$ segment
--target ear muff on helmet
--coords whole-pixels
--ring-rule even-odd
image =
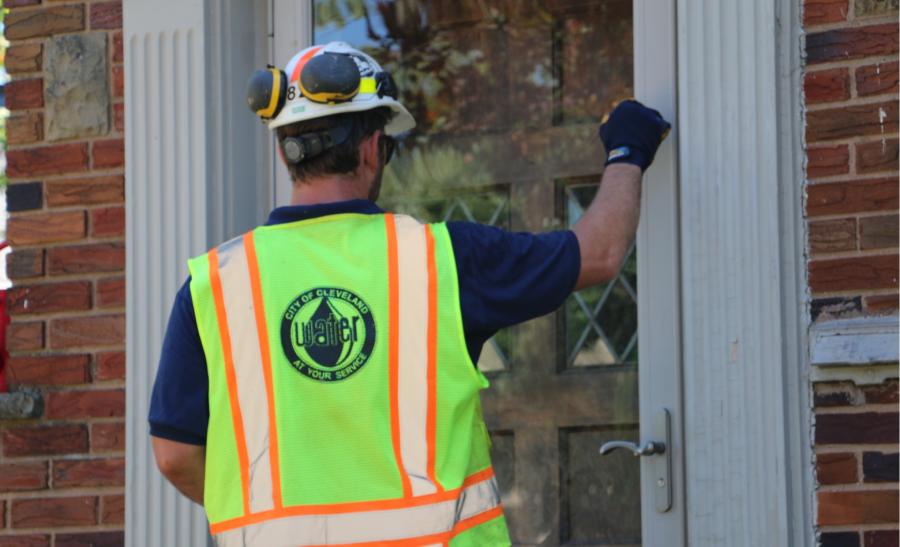
[[[310,58],[302,68],[299,78],[300,91],[305,98],[317,103],[334,103],[350,101],[360,92],[361,84],[360,70],[356,62],[349,55],[341,53],[325,52]]]
[[[264,120],[275,118],[284,106],[287,89],[287,76],[283,71],[276,69],[270,65],[264,70],[257,70],[248,81],[246,95],[248,105],[251,110]]]

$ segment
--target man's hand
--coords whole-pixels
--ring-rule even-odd
[[[151,437],[152,445],[158,468],[165,477],[185,496],[202,506],[203,502],[205,469],[205,447],[177,442],[157,437]]]
[[[642,172],[651,164],[658,148],[671,127],[657,111],[648,108],[636,101],[630,100],[619,104],[600,127],[600,135],[608,152],[608,157],[600,188],[591,205],[573,228],[578,240],[581,253],[581,268],[576,290],[608,281],[615,277],[636,233],[639,217]]]

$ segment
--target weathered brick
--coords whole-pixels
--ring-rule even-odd
[[[898,474],[898,453],[887,454],[879,452],[865,452],[863,456],[863,473],[865,482],[897,482],[900,478]]]
[[[24,112],[11,115],[7,120],[7,134],[8,144],[13,145],[18,145],[29,144],[43,140],[43,114],[39,112]]]
[[[118,98],[124,96],[124,66],[116,66],[111,69],[112,79],[112,95]]]
[[[95,372],[95,379],[99,381],[125,379],[125,352],[105,352],[97,355],[97,360]]]
[[[57,426],[24,427],[10,428],[2,432],[4,457],[83,453],[88,451],[88,436],[86,427],[82,425],[61,425]]]
[[[11,150],[7,152],[7,174],[10,178],[29,177],[81,172],[86,170],[88,166],[88,146],[82,142],[74,144],[63,144]]]
[[[78,273],[110,272],[123,270],[125,266],[125,249],[123,243],[102,243],[95,244],[48,248],[47,255],[47,268],[50,275],[58,275]]]
[[[857,245],[856,234],[856,219],[850,218],[812,222],[808,224],[810,248],[813,254],[855,250]]]
[[[882,171],[896,171],[898,167],[898,139],[883,139],[875,142],[861,144],[857,144],[855,148],[856,152],[856,164],[857,172],[862,173],[869,173]]]
[[[829,176],[849,173],[849,149],[848,145],[842,145],[823,147],[812,147],[807,150],[808,165],[807,166],[807,178],[814,179]]]
[[[848,0],[804,0],[804,25],[808,26],[846,21],[849,9]]]
[[[43,106],[43,79],[39,78],[33,78],[29,79],[20,79],[9,82],[6,86],[6,107],[12,111],[39,108]]]
[[[882,63],[857,68],[855,72],[856,85],[858,95],[862,97],[880,94],[893,93],[898,93],[898,61]]]
[[[2,3],[4,8],[8,8],[28,6],[40,4],[42,0],[6,0]]]
[[[900,307],[898,304],[898,298],[897,294],[892,294],[890,295],[876,295],[866,296],[865,301],[865,308],[868,314],[888,314],[896,312]]]
[[[125,340],[125,317],[121,315],[94,316],[82,318],[73,318],[57,319],[50,321],[49,330],[49,343],[51,348],[60,349],[82,347],[115,346],[123,345]]]
[[[111,279],[102,279],[97,282],[97,303],[100,308],[119,307],[124,306],[125,302],[125,278],[113,278]]]
[[[67,211],[69,212],[45,213],[13,216],[8,223],[8,239],[11,245],[33,245],[42,243],[68,241],[82,239],[86,234],[85,214],[81,211]]]
[[[864,217],[859,219],[860,233],[860,248],[864,250],[887,248],[894,248],[898,247],[898,216],[895,214],[882,216],[872,217]]]
[[[92,29],[122,29],[122,6],[121,1],[111,1],[109,2],[99,2],[91,4],[90,13],[90,24]]]
[[[816,416],[815,444],[819,445],[828,444],[873,444],[898,443],[898,414],[888,412],[882,413],[868,412],[853,414],[820,414]]]
[[[49,206],[88,205],[111,203],[120,203],[124,201],[124,176],[100,176],[98,177],[72,179],[61,181],[48,182],[46,185],[47,193],[46,199]]]
[[[855,406],[863,404],[865,401],[863,394],[852,382],[816,382],[814,385],[814,404],[815,408],[846,406]]]
[[[7,274],[10,279],[16,280],[33,277],[42,276],[44,272],[44,249],[24,248],[26,249],[15,249],[7,255]]]
[[[110,103],[107,40],[106,32],[89,33],[55,36],[47,41],[45,56],[46,63],[45,72],[46,133],[47,139],[53,141],[106,135],[109,130],[109,107]],[[79,108],[72,108],[72,104],[77,104]]]
[[[44,535],[30,535],[13,535],[2,537],[0,537],[0,547],[50,547],[50,536]]]
[[[123,531],[110,531],[108,532],[72,533],[60,534],[56,534],[55,547],[121,547],[125,544]]]
[[[125,395],[122,389],[110,390],[66,391],[47,393],[46,398],[46,408],[45,413],[48,419],[60,419],[98,417],[119,417],[124,415],[125,407]]]
[[[11,312],[15,314],[32,314],[86,310],[91,309],[91,283],[86,281],[58,283],[47,283],[32,285],[20,285],[9,290],[9,303]]]
[[[124,130],[124,103],[115,103],[113,107],[114,127],[116,131],[123,132]]]
[[[897,12],[899,3],[898,0],[854,0],[855,4],[855,17],[858,18],[870,16],[881,16]]]
[[[7,330],[7,338],[8,350],[13,351],[22,351],[43,349],[44,345],[44,323],[41,321],[21,322],[17,321],[8,325]]]
[[[13,10],[5,18],[5,35],[8,40],[13,41],[29,38],[47,36],[69,32],[81,31],[85,28],[84,13],[84,6],[80,4],[53,6],[43,9],[23,11]]]
[[[898,284],[898,255],[888,255],[886,256],[865,256],[849,258],[813,260],[809,264],[809,285],[813,292],[830,292],[856,290],[863,290],[896,288]]]
[[[47,487],[47,468],[46,464],[42,462],[36,463],[6,463],[0,464],[0,492],[39,490]]]
[[[819,547],[860,547],[859,538],[859,534],[856,532],[826,532],[819,535]]]
[[[807,104],[812,104],[845,100],[850,98],[850,81],[849,70],[846,68],[831,69],[806,73],[804,79],[804,91]]]
[[[92,166],[95,168],[109,168],[120,167],[124,165],[124,139],[109,139],[111,140],[95,141],[92,145],[92,155],[93,159]]]
[[[16,183],[8,185],[6,189],[7,209],[8,212],[18,212],[41,209],[43,205],[43,187],[41,182],[26,182],[24,183]]]
[[[864,395],[866,403],[871,404],[894,404],[900,401],[900,396],[898,396],[898,379],[891,379],[879,385],[868,385],[861,388]],[[896,294],[894,298],[896,301]]]
[[[853,59],[877,55],[890,55],[898,52],[898,25],[894,23],[861,27],[843,28],[816,33],[806,34],[806,46],[807,64],[812,65],[818,63]]]
[[[125,209],[122,207],[113,207],[109,208],[96,209],[91,212],[91,233],[96,237],[112,237],[124,235],[125,227]]]
[[[110,459],[56,460],[53,463],[53,482],[54,488],[69,487],[113,486],[124,486],[125,476],[125,460],[120,458]]]
[[[111,495],[102,497],[101,510],[101,523],[106,524],[124,524],[124,518],[125,500],[123,495]]]
[[[847,484],[857,482],[857,461],[854,453],[830,453],[816,455],[816,477],[819,484],[827,485],[834,484]]]
[[[897,530],[873,530],[864,532],[864,547],[897,547],[900,543]]]
[[[91,448],[92,452],[120,452],[125,450],[125,428],[124,423],[119,422],[117,423],[109,423],[95,424],[91,426]]]
[[[894,210],[898,208],[898,187],[896,179],[885,178],[825,184],[807,185],[807,216],[853,213],[886,210]]]
[[[851,105],[807,112],[807,121],[806,136],[807,142],[814,142],[871,135],[882,135],[886,133],[896,133],[898,129],[898,107],[896,101],[871,104]]]
[[[113,62],[118,63],[122,63],[124,60],[123,36],[121,31],[113,34],[112,40],[113,44],[113,51],[112,58]]]
[[[98,498],[91,496],[78,496],[74,497],[59,498],[21,499],[13,500],[11,510],[11,524],[13,528],[36,528],[45,529],[54,527],[83,526],[97,524],[97,514]]]
[[[810,308],[811,320],[815,323],[820,317],[829,318],[836,318],[844,316],[853,316],[862,310],[862,299],[858,296],[853,297],[843,297],[815,298],[811,301]]]
[[[16,384],[37,385],[65,385],[86,383],[90,380],[89,371],[89,365],[90,359],[88,355],[70,355],[48,354],[46,355],[37,355],[15,356],[10,359],[10,367],[14,372],[13,376]]]
[[[34,72],[38,72],[42,70],[43,50],[43,45],[39,43],[19,44],[17,43],[10,46],[7,50],[5,60],[5,66],[8,73],[12,74]]]
[[[818,492],[818,524],[834,526],[841,525],[875,524],[896,522],[898,510],[898,490],[872,490],[874,491],[838,492]]]

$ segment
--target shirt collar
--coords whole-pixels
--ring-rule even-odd
[[[266,225],[273,225],[300,221],[329,215],[349,213],[368,214],[380,214],[385,212],[374,203],[368,200],[359,199],[345,201],[307,205],[294,205],[278,207],[271,211]]]

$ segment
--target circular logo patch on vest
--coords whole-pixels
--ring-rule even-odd
[[[302,293],[290,303],[283,315],[281,330],[281,339],[284,352],[292,366],[301,373],[315,380],[328,382],[344,380],[359,371],[367,362],[371,356],[376,334],[374,320],[369,306],[357,295],[344,289],[319,287]]]

